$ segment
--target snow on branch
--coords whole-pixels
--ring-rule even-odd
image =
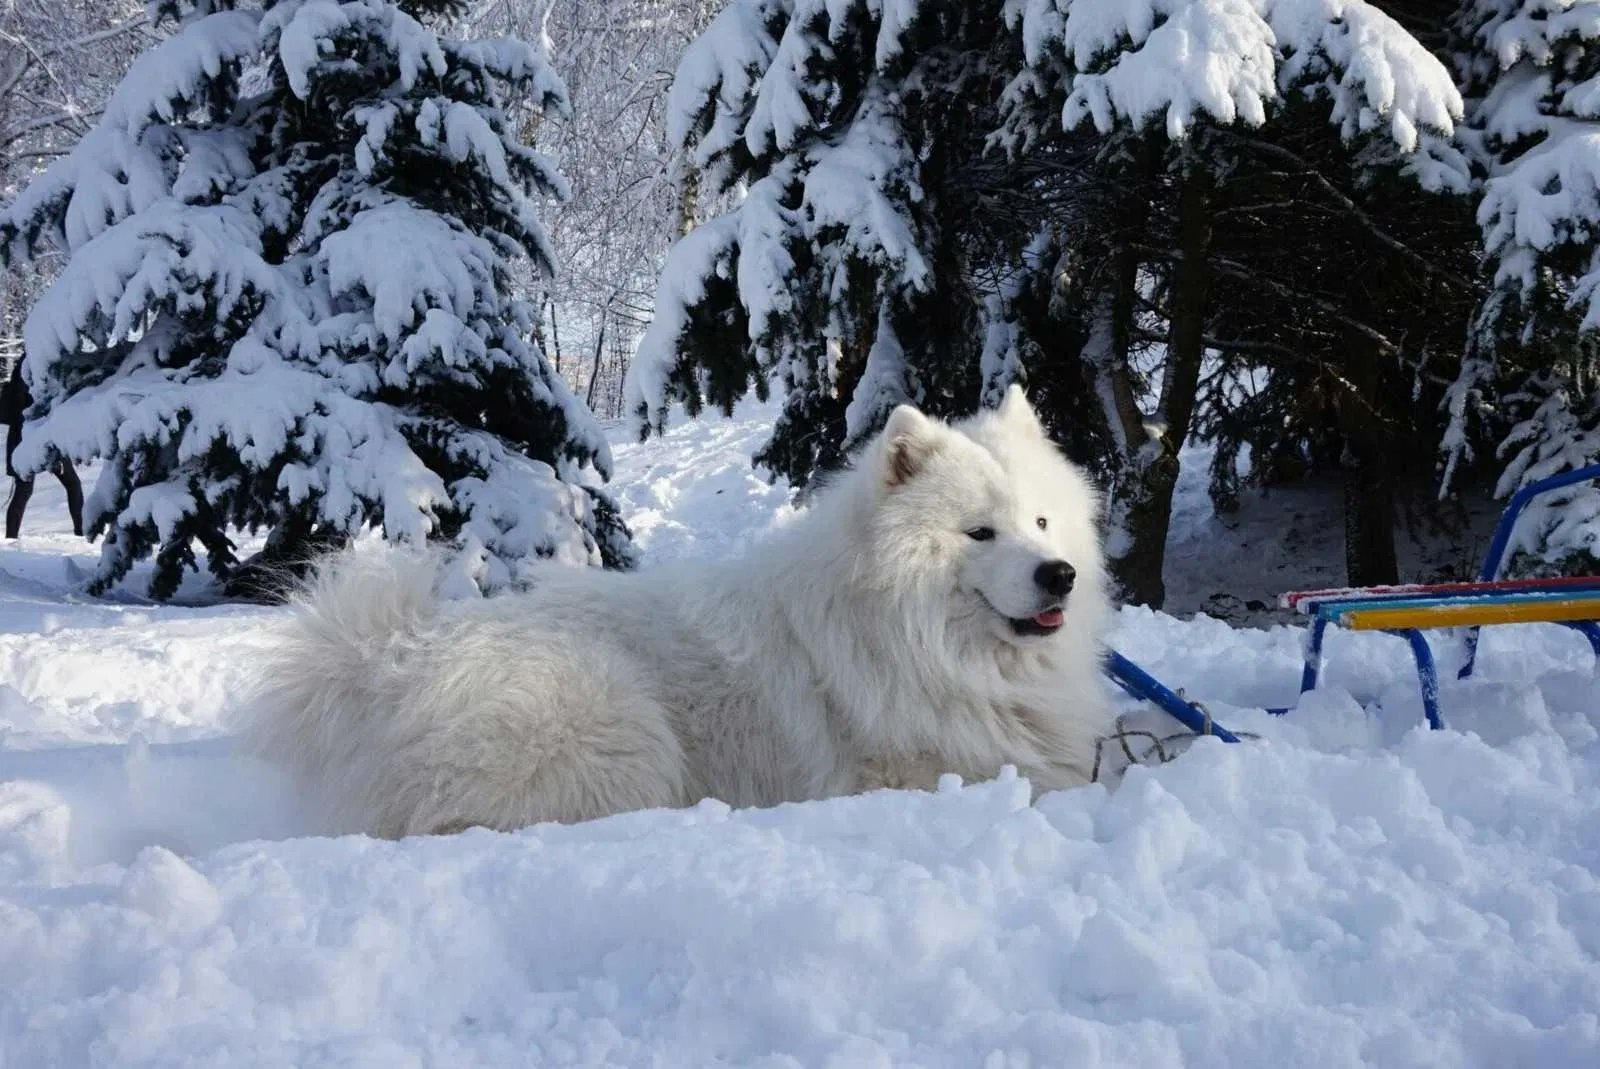
[[[1583,330],[1600,329],[1600,250],[1593,240],[1593,220],[1600,217],[1600,93],[1600,78],[1591,55],[1600,44],[1600,2],[1565,0],[1541,18],[1491,5],[1475,30],[1478,43],[1498,64],[1481,99],[1476,102],[1474,121],[1487,137],[1492,160],[1479,211],[1485,248],[1494,266],[1497,286],[1527,300],[1538,286],[1546,258],[1564,246],[1586,251],[1587,267],[1570,285],[1567,306],[1580,314]]]
[[[1071,129],[1089,121],[1102,133],[1127,123],[1136,128],[1159,121],[1170,138],[1182,138],[1201,116],[1223,125],[1261,126],[1271,107],[1290,93],[1306,93],[1329,101],[1330,119],[1346,138],[1381,130],[1403,154],[1418,150],[1423,130],[1449,135],[1464,111],[1461,98],[1447,69],[1396,22],[1364,0],[1007,0],[1003,10],[1009,24],[1020,32],[1028,69],[1018,73],[1006,95],[1013,105],[1061,80],[1063,126]]]
[[[714,183],[721,184],[730,178],[731,165],[726,158],[744,143],[747,118],[762,78],[778,49],[779,36],[792,8],[792,0],[732,0],[684,53],[667,98],[666,129],[669,141],[681,152],[691,153],[694,165],[706,171]]]
[[[1450,71],[1411,34],[1389,16],[1363,0],[1267,0],[1263,5],[1283,58],[1277,79],[1284,92],[1306,92],[1331,102],[1330,119],[1346,139],[1374,131],[1384,132],[1402,153],[1416,152],[1424,131],[1449,136],[1464,114],[1463,102]]]
[[[101,126],[116,125],[136,139],[151,122],[170,123],[182,117],[206,86],[229,68],[254,55],[258,48],[259,11],[226,10],[192,21],[134,62],[125,78],[106,106]]]
[[[140,332],[152,311],[164,309],[178,314],[199,311],[221,318],[234,314],[246,302],[265,293],[286,292],[276,271],[260,259],[255,221],[232,207],[186,207],[170,200],[161,202],[105,231],[72,257],[29,315],[25,329],[28,373],[37,396],[48,399],[57,381],[55,366],[88,342],[99,349],[112,347]]]
[[[183,119],[209,83],[256,51],[259,12],[229,11],[204,16],[182,26],[173,36],[136,60],[108,103],[98,123],[71,153],[55,161],[0,211],[0,258],[10,261],[31,259],[45,241],[68,250],[81,246],[121,220],[170,194],[180,167],[196,182],[201,164],[179,164],[185,153],[164,125]]]
[[[1201,112],[1224,124],[1240,121],[1255,126],[1265,121],[1265,104],[1274,94],[1273,36],[1251,0],[1072,0],[1032,0],[1023,18],[1024,52],[1035,64],[1047,54],[1065,56],[1073,72],[1062,112],[1062,124],[1069,129],[1089,120],[1103,133],[1126,121],[1138,127],[1153,119],[1164,122],[1169,137],[1182,137]]]
[[[277,56],[294,95],[303,99],[308,96],[314,72],[325,69],[355,70],[360,58],[339,53],[339,39],[365,23],[378,27],[399,71],[399,89],[410,91],[424,70],[441,79],[449,68],[437,37],[403,10],[383,0],[356,0],[341,3],[334,0],[308,0],[302,3],[282,3],[271,8],[261,22],[261,35],[268,40],[276,39]]]
[[[335,298],[358,292],[368,304],[377,336],[390,346],[398,344],[434,309],[444,310],[461,319],[470,319],[479,311],[483,293],[493,292],[493,266],[499,258],[486,241],[451,225],[438,215],[399,201],[360,211],[345,226],[323,239],[322,250],[330,294]]]

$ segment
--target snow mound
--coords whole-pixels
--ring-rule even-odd
[[[1159,772],[1136,768],[1121,786],[1054,793],[1030,808],[1026,785],[1014,780],[920,795],[885,792],[822,804],[737,813],[711,802],[690,811],[635,814],[589,825],[383,843],[357,839],[249,843],[187,861],[161,846],[53,885],[36,883],[0,904],[0,964],[21,981],[0,995],[0,1025],[19,1064],[256,1064],[1109,1065],[1298,1064],[1314,1050],[1323,1064],[1586,1065],[1600,1039],[1600,907],[1592,768],[1581,776],[1553,735],[1500,751],[1471,736],[1415,732],[1393,753],[1357,758],[1292,747],[1229,747],[1207,742]]]

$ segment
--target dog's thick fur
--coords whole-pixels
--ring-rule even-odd
[[[740,807],[821,798],[883,785],[931,787],[941,771],[981,780],[1013,764],[1040,790],[1084,783],[1108,716],[1098,672],[1099,635],[1107,604],[1094,493],[1083,475],[1052,448],[1021,392],[1014,386],[999,409],[950,427],[902,406],[851,469],[818,493],[810,509],[741,560],[666,566],[630,574],[552,567],[531,592],[472,601],[437,601],[430,559],[400,551],[349,553],[323,567],[302,596],[291,626],[268,657],[252,742],[305,777],[328,808],[328,829],[398,836],[482,825],[505,830],[541,821],[578,821],[638,808],[682,806],[710,796]],[[1065,599],[1041,589],[1038,566],[1069,561],[1077,578]]]

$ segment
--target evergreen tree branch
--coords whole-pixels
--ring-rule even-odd
[[[1461,275],[1435,262],[1397,239],[1322,173],[1315,164],[1284,146],[1230,129],[1222,129],[1219,134],[1241,145],[1295,164],[1299,169],[1295,174],[1311,179],[1348,214],[1362,225],[1371,236],[1429,274],[1438,277],[1468,293],[1480,296],[1487,291],[1481,282]]]

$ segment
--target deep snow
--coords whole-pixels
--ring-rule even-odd
[[[1488,637],[1479,680],[1445,686],[1452,731],[1425,732],[1404,645],[1388,636],[1335,636],[1328,686],[1280,721],[1250,707],[1290,701],[1298,674],[1298,630],[1234,630],[1215,620],[1123,610],[1114,641],[1122,651],[1264,740],[1230,747],[1205,739],[1168,766],[1132,769],[1118,787],[1058,792],[1031,806],[1017,781],[736,812],[716,804],[571,826],[391,842],[297,837],[293,797],[269,770],[232,758],[225,735],[274,609],[88,600],[69,591],[95,557],[64,534],[58,486],[42,478],[21,543],[0,545],[0,1066],[547,1066],[558,1065],[757,1066],[1589,1066],[1600,1063],[1600,697],[1586,642],[1556,627],[1501,628]],[[648,558],[727,554],[791,513],[784,494],[748,469],[774,410],[748,406],[734,419],[675,424],[666,437],[635,446],[616,428],[617,490]]]

